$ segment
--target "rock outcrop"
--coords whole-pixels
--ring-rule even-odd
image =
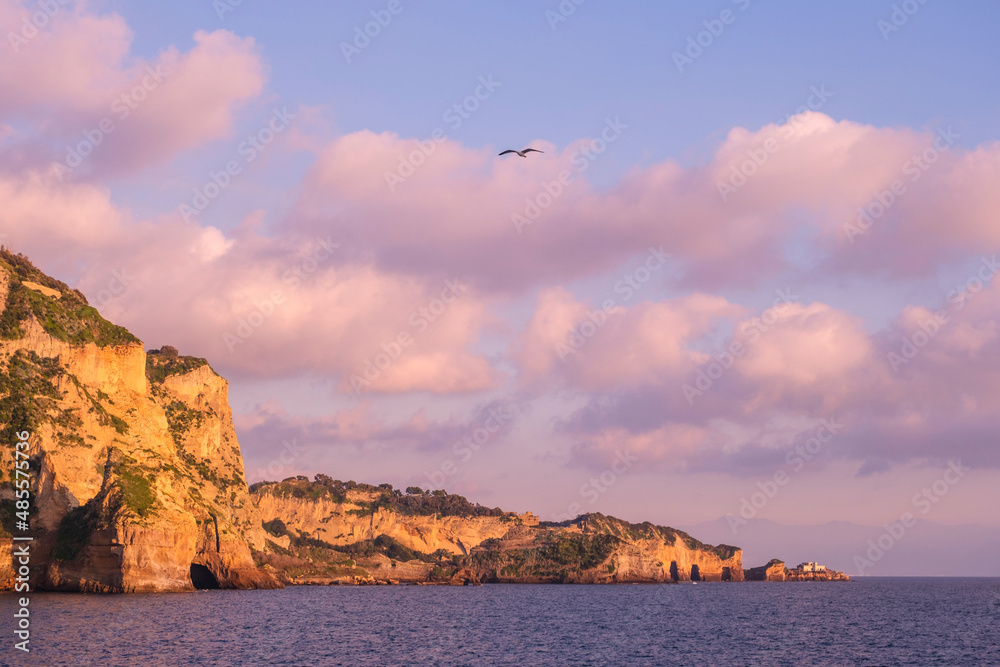
[[[275,587],[281,584],[255,566],[250,551],[265,543],[259,515],[250,501],[228,403],[228,384],[201,359],[179,356],[171,347],[147,355],[141,342],[124,329],[104,321],[80,293],[38,271],[26,259],[3,250],[0,256],[0,436],[5,444],[0,459],[5,479],[13,467],[13,433],[30,432],[31,502],[30,535],[34,536],[31,578],[35,588],[72,591],[139,592],[193,590],[191,569],[204,568],[213,584],[231,588]],[[0,512],[6,545],[14,528],[13,476],[0,487]]]
[[[320,475],[314,483],[303,477],[253,485],[253,497],[271,534],[267,553],[257,555],[260,561],[290,575],[289,582],[300,580],[354,583],[361,571],[373,578],[425,583],[484,582],[500,583],[612,583],[696,581],[743,581],[742,553],[737,547],[705,545],[681,531],[649,524],[634,524],[593,513],[562,524],[542,523],[509,512],[473,505],[460,496],[410,489],[404,494],[388,485],[376,486],[342,482]]]
[[[813,581],[817,582],[836,581],[841,581],[843,582],[850,581],[850,577],[845,573],[828,569],[821,571],[805,571],[798,569],[786,569],[785,576],[785,581]]]
[[[684,532],[647,523],[635,524],[599,514],[588,514],[560,524],[543,523],[537,528],[515,528],[502,539],[490,541],[473,550],[468,562],[484,581],[512,583],[554,582],[569,583],[658,583],[688,581],[743,581],[742,550],[726,545],[714,546],[703,544]]]
[[[791,569],[787,568],[782,560],[772,559],[766,565],[745,570],[745,581],[776,581],[780,582],[789,581],[850,581],[849,576],[845,573],[827,569],[816,571],[807,571],[799,568]]]
[[[786,581],[786,568],[784,562],[776,559],[771,559],[766,565],[754,568],[747,569],[745,572],[745,581]]]
[[[290,480],[283,484],[255,486],[253,497],[264,522],[279,519],[300,535],[307,535],[336,546],[348,545],[387,535],[408,549],[428,554],[444,551],[451,555],[466,555],[474,547],[489,539],[503,537],[513,523],[519,521],[515,515],[504,513],[494,516],[459,515],[443,516],[436,512],[408,514],[372,504],[381,496],[378,492],[356,488],[347,492],[341,500],[326,494],[316,497],[310,496],[318,487],[313,483]],[[309,495],[294,493],[305,486],[310,489]]]

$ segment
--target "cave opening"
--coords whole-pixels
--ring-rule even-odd
[[[723,567],[722,571],[721,580],[724,582],[732,581],[732,575],[730,567]]]
[[[190,575],[191,581],[194,587],[199,590],[218,589],[220,588],[219,582],[215,576],[208,568],[203,565],[192,563],[190,567]]]
[[[678,567],[676,561],[672,561],[670,565],[670,576],[672,581],[677,582],[679,581],[679,574]]]
[[[701,578],[699,566],[696,564],[692,565],[690,578],[692,582],[701,581]]]

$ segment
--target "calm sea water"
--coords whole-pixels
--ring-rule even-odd
[[[12,650],[13,595],[0,595],[3,664],[146,667],[192,665],[866,665],[1000,665],[1000,579],[865,579],[849,583],[767,583],[630,586],[495,585],[478,587],[299,587],[276,591],[216,591],[187,594],[119,596],[33,594],[31,655]]]

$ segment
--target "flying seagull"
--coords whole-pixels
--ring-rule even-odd
[[[506,150],[500,153],[499,156],[502,156],[509,153],[513,153],[517,154],[523,158],[527,157],[526,153],[532,152],[536,152],[543,153],[543,151],[531,148],[527,148],[520,151],[512,150]]]

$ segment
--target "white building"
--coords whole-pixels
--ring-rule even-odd
[[[827,568],[823,565],[819,564],[815,562],[803,562],[798,565],[797,568],[806,572],[824,572]]]

